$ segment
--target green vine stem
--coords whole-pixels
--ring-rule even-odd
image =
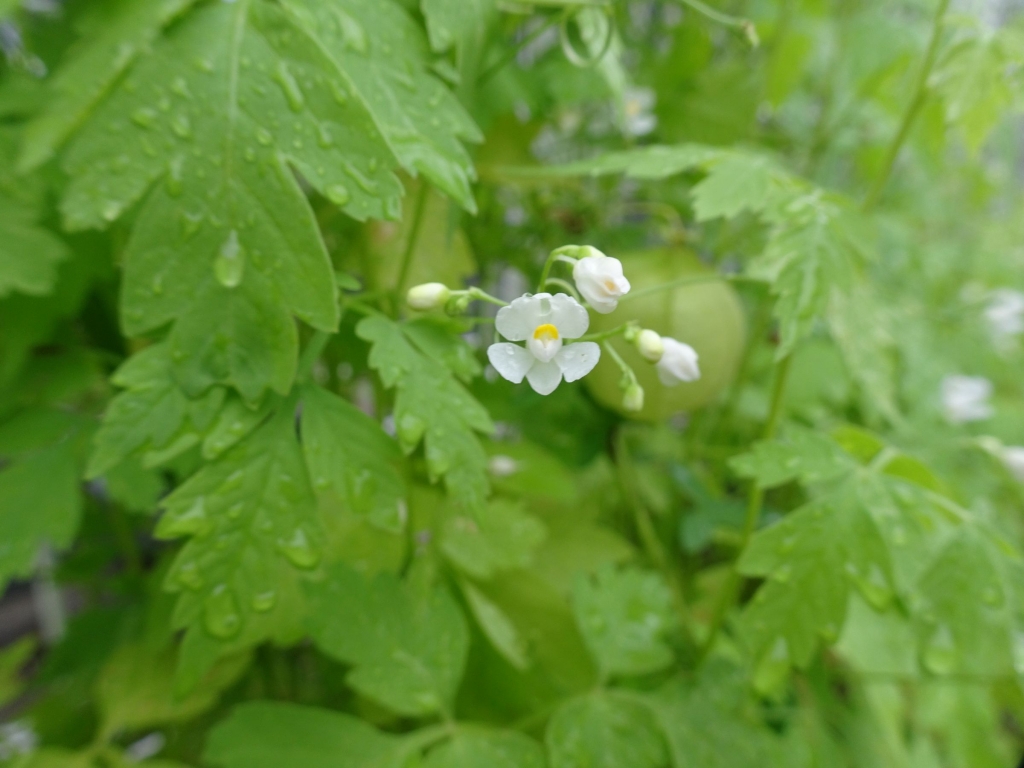
[[[742,578],[734,562],[714,608],[710,628],[700,654],[702,660],[707,657],[713,647],[726,616],[736,601]],[[772,390],[770,410],[762,435],[762,440],[770,440],[774,437],[781,419],[783,402],[792,358],[792,353],[778,361]],[[758,526],[764,501],[764,491],[757,483],[753,483],[750,490],[744,524],[738,551],[740,555],[745,550]]]
[[[868,212],[876,206],[890,177],[897,158],[927,97],[928,81],[937,58],[942,33],[944,17],[949,5],[949,0],[939,0],[932,27],[931,36],[914,90],[913,95],[903,116],[898,130],[889,146],[880,172],[864,201],[863,209]]]
[[[396,309],[401,300],[402,294],[407,281],[420,232],[429,196],[429,186],[426,181],[422,181],[417,197],[416,205],[408,240],[403,253],[399,274],[395,285]]]

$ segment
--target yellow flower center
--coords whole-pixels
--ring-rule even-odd
[[[557,328],[552,324],[541,324],[534,330],[533,338],[540,341],[551,341],[559,339],[559,334]]]
[[[617,290],[617,285],[615,281],[609,278],[604,281],[604,285],[606,289],[610,292]]]

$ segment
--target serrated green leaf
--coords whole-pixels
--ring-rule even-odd
[[[70,545],[78,529],[82,508],[82,501],[79,486],[79,467],[73,443],[64,441],[22,456],[0,471],[0,585],[1,589],[11,577],[31,575],[41,547],[48,545],[61,550]]]
[[[921,643],[921,660],[927,669],[938,676],[953,673],[977,676],[1012,675],[1021,665],[1019,646],[1021,596],[1024,583],[1024,567],[1018,559],[1011,559],[971,525],[963,525],[948,541],[929,568],[922,574],[918,584],[919,598],[913,610],[918,618],[918,633]]]
[[[730,466],[738,475],[755,480],[760,488],[772,488],[797,479],[805,485],[827,481],[849,473],[858,465],[829,437],[813,430],[790,426],[781,439],[755,443],[751,452],[730,459]]]
[[[421,29],[404,10],[390,0],[330,0],[323,2],[308,0],[288,0],[285,5],[321,43],[338,67],[350,77],[354,87],[368,106],[394,153],[409,172],[423,174],[470,212],[477,211],[471,188],[475,173],[470,158],[460,141],[481,141],[482,137],[472,120],[443,83],[428,71],[428,50]]]
[[[23,637],[0,650],[0,706],[5,706],[20,694],[26,685],[26,681],[21,678],[22,669],[36,651],[37,647],[36,640],[32,637]]]
[[[367,108],[329,57],[280,10],[263,0],[210,4],[192,13],[128,73],[123,83],[99,106],[71,143],[65,164],[71,179],[61,208],[71,228],[103,226],[144,196],[125,256],[122,320],[128,335],[139,335],[177,319],[170,336],[178,379],[193,396],[216,382],[233,385],[251,402],[268,386],[285,394],[294,375],[297,341],[292,314],[319,329],[332,330],[338,322],[334,276],[311,210],[291,170],[295,169],[315,188],[357,218],[396,216],[401,189],[391,171],[395,163]]]
[[[711,662],[702,669],[694,682],[673,681],[649,696],[650,708],[665,735],[675,768],[756,768],[789,765],[778,759],[778,739],[766,726],[755,719],[755,711],[745,699],[747,687],[742,675],[722,664]]]
[[[218,656],[251,646],[267,638],[290,640],[298,634],[304,602],[298,583],[301,575],[319,562],[322,530],[295,427],[294,403],[289,403],[249,437],[191,477],[161,503],[166,512],[157,526],[156,537],[167,539],[191,537],[173,561],[164,588],[179,595],[174,614],[174,626],[187,629],[182,661],[193,680]]]
[[[397,467],[402,457],[397,444],[385,434],[378,423],[344,400],[318,387],[308,386],[302,389],[302,427],[304,452],[314,487],[318,493],[332,493],[355,513],[366,516],[376,525],[386,530],[401,531],[405,523],[405,482]]]
[[[670,763],[664,739],[647,707],[613,692],[605,692],[575,699],[561,706],[552,717],[547,728],[545,740],[551,768],[577,768],[584,765],[593,768],[666,768]]]
[[[487,476],[487,456],[476,433],[490,433],[493,427],[488,413],[463,387],[442,364],[416,350],[405,336],[402,327],[381,315],[362,319],[357,328],[357,335],[373,344],[368,363],[378,372],[386,388],[397,388],[394,416],[399,442],[408,454],[423,440],[428,468],[433,480],[443,476],[450,496],[465,510],[472,513],[481,510],[489,490]]]
[[[807,664],[821,639],[834,643],[843,627],[851,589],[855,586],[877,607],[887,607],[893,596],[893,576],[888,547],[865,501],[870,498],[866,489],[878,482],[867,475],[855,475],[838,485],[835,490],[810,502],[754,536],[739,560],[738,568],[744,575],[767,577],[743,612],[742,622],[744,633],[756,657],[768,654],[801,667]]]
[[[102,425],[95,438],[95,448],[88,465],[87,476],[93,478],[105,473],[139,450],[163,450],[173,443],[178,453],[199,442],[201,432],[208,428],[222,406],[225,398],[225,389],[215,387],[197,399],[188,398],[174,382],[170,347],[165,343],[148,347],[128,360],[113,375],[112,382],[125,390],[110,402]]]
[[[441,534],[440,549],[456,567],[475,578],[487,579],[499,571],[528,567],[534,552],[546,537],[546,528],[537,518],[526,513],[520,504],[499,498],[490,502],[481,514],[472,516],[456,515],[446,520]]]
[[[734,152],[722,154],[718,159],[705,163],[709,175],[692,189],[695,216],[699,222],[718,217],[732,218],[745,210],[756,213],[763,210],[769,205],[777,173],[768,159],[751,153]]]
[[[214,706],[222,692],[236,681],[245,670],[250,660],[245,654],[222,662],[204,679],[204,684],[187,697],[178,698],[175,693],[174,677],[175,653],[168,651],[157,653],[141,644],[130,644],[119,647],[97,677],[96,699],[102,713],[101,731],[107,738],[123,731],[138,731],[154,726],[187,721]]]
[[[546,764],[543,750],[539,744],[525,735],[509,731],[468,730],[457,734],[450,740],[430,751],[423,763],[424,768],[545,768]]]
[[[417,733],[403,738],[383,733],[351,715],[286,702],[247,702],[235,709],[230,717],[216,726],[210,734],[204,753],[206,762],[225,768],[400,768],[404,759],[417,750]]]
[[[455,47],[460,68],[471,71],[479,64],[486,45],[490,26],[496,14],[495,0],[421,0],[420,5],[426,21],[431,47],[436,52],[442,52]]]
[[[640,675],[660,670],[673,662],[673,653],[664,638],[673,623],[673,600],[671,592],[658,575],[634,569],[604,568],[591,576],[578,578],[572,597],[573,608],[580,631],[604,678],[615,675]]]
[[[846,202],[836,196],[814,189],[801,193],[796,193],[767,213],[774,226],[764,252],[748,266],[748,275],[771,283],[771,293],[777,297],[774,314],[779,319],[781,340],[777,353],[778,359],[788,354],[795,344],[812,330],[816,320],[822,316],[833,292],[847,289],[852,281],[854,267],[861,260],[861,250],[854,231],[853,214]]]
[[[340,562],[330,569],[325,580],[307,586],[311,607],[308,624],[312,636],[319,648],[329,655],[354,666],[346,679],[353,688],[400,714],[415,716],[452,711],[454,696],[465,666],[469,637],[464,617],[450,595],[440,588],[425,594],[418,594],[389,574],[380,574],[371,582]]]
[[[155,0],[141,3],[134,0],[121,0],[108,4],[103,20],[92,35],[82,40],[63,64],[50,83],[51,96],[44,111],[28,125],[19,166],[24,173],[51,158],[57,149],[82,122],[115,81],[148,47],[158,36],[163,27],[194,4],[196,0]]]

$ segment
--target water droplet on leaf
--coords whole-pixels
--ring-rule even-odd
[[[228,288],[235,288],[241,283],[244,272],[244,252],[239,242],[237,230],[231,230],[226,240],[221,247],[214,265],[215,276],[222,285]]]
[[[219,584],[213,589],[204,602],[204,624],[208,632],[213,636],[220,639],[227,639],[233,637],[241,629],[241,620],[236,599],[226,584]]]

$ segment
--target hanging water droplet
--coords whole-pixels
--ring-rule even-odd
[[[936,675],[945,675],[955,670],[958,660],[958,655],[953,635],[948,626],[943,624],[938,626],[929,639],[924,651],[923,660],[927,669]]]
[[[451,466],[451,458],[447,453],[439,448],[432,442],[428,441],[427,447],[425,455],[428,471],[432,478],[436,478],[447,473]]]
[[[335,10],[335,17],[338,23],[338,27],[345,45],[348,48],[359,53],[364,54],[368,51],[368,38],[364,29],[361,24],[353,18],[341,10],[338,6],[334,6]]]
[[[255,133],[256,138],[259,143],[264,146],[270,146],[273,142],[273,137],[271,133],[263,127],[258,127]]]
[[[203,579],[196,563],[191,561],[180,564],[177,568],[175,576],[176,581],[184,587],[193,591],[199,590],[203,585]]]
[[[424,433],[426,428],[426,423],[418,417],[412,414],[404,414],[398,422],[396,431],[400,441],[405,447],[410,448],[418,444]]]
[[[340,184],[335,184],[330,186],[326,189],[326,193],[329,200],[336,205],[343,206],[349,202],[351,198],[349,190],[344,186]]]
[[[348,100],[348,95],[342,86],[333,80],[330,83],[330,87],[332,95],[336,103],[340,105],[346,104]]]
[[[219,584],[213,588],[204,602],[204,625],[209,633],[213,636],[220,639],[227,639],[233,637],[241,629],[241,618],[239,614],[238,606],[234,596],[226,584]]]
[[[102,216],[106,221],[111,222],[117,219],[120,213],[120,204],[115,201],[107,201],[103,207]]]
[[[233,229],[229,233],[228,237],[221,247],[214,265],[214,271],[217,279],[224,287],[235,288],[241,283],[244,272],[244,252],[239,242],[237,231]]]
[[[273,78],[281,88],[287,100],[290,109],[294,112],[299,112],[303,110],[305,103],[301,88],[288,68],[284,61],[280,61],[275,71]]]
[[[305,569],[314,568],[319,561],[319,554],[313,547],[304,529],[296,528],[287,540],[283,539],[278,541],[278,548],[296,567]]]
[[[141,108],[132,113],[131,118],[132,122],[140,127],[147,128],[151,127],[156,119],[157,115],[156,111],[150,108]]]
[[[186,140],[192,136],[192,129],[191,122],[188,116],[184,114],[178,114],[171,120],[171,126],[174,133],[179,137]]]
[[[320,124],[318,127],[318,145],[322,148],[326,149],[332,147],[334,144],[334,139],[329,129],[326,125]]]
[[[195,235],[201,227],[204,217],[202,213],[193,213],[186,211],[181,212],[180,220],[183,236],[187,239]]]
[[[847,569],[861,592],[871,605],[880,611],[887,608],[893,597],[893,593],[883,570],[877,563],[871,563],[866,574],[859,573],[851,563]]]
[[[172,159],[168,164],[168,168],[165,183],[168,194],[172,197],[180,197],[183,191],[183,158],[179,156]]]
[[[253,609],[258,612],[263,613],[270,611],[276,603],[276,592],[272,590],[266,590],[253,595],[251,599],[251,605]]]

